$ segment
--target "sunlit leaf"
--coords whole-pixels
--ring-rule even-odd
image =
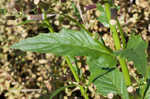
[[[57,55],[61,55],[80,56],[96,56],[102,53],[109,53],[109,52],[105,46],[99,43],[98,43],[94,40],[85,32],[76,31],[72,30],[64,29],[59,33],[43,34],[41,34],[35,37],[20,41],[20,42],[13,45],[12,48],[19,49],[25,51],[39,52],[44,53],[53,53]]]

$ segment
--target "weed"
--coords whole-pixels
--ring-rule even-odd
[[[75,87],[73,86],[79,87],[82,95],[85,99],[89,98],[87,91],[88,86],[92,83],[96,86],[97,92],[104,96],[108,96],[112,98],[115,95],[120,95],[122,99],[136,99],[134,98],[143,99],[150,99],[149,76],[149,68],[147,62],[147,56],[145,52],[147,48],[147,43],[138,35],[132,35],[127,43],[124,37],[124,33],[122,28],[117,18],[112,17],[111,9],[117,8],[111,0],[105,0],[104,7],[100,4],[96,5],[101,14],[98,19],[104,26],[110,28],[113,38],[116,51],[109,48],[103,43],[99,40],[93,39],[90,32],[85,28],[83,24],[81,24],[77,21],[69,16],[64,14],[60,14],[60,16],[65,17],[76,23],[81,29],[80,31],[67,29],[63,29],[57,33],[56,33],[46,17],[46,12],[44,15],[44,19],[43,21],[46,25],[51,33],[47,34],[39,34],[38,36],[30,38],[23,40],[18,43],[14,44],[11,48],[18,49],[25,51],[29,51],[43,53],[53,53],[60,56],[64,56],[73,75],[77,83],[65,86],[57,90],[52,94],[50,98],[56,95],[61,91],[68,87]],[[87,60],[86,61],[89,67],[90,75],[88,84],[81,84],[81,78],[77,66],[74,66],[73,61],[73,56],[86,56]],[[131,78],[129,74],[129,71],[126,64],[126,60],[135,62],[133,63],[138,73],[142,75],[142,80],[141,80],[143,84],[138,84],[138,91],[134,97],[131,95],[135,88],[132,84]],[[74,4],[73,6],[79,18],[80,14]],[[121,67],[122,72],[117,68],[118,60]]]

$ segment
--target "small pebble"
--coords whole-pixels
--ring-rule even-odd
[[[113,99],[114,95],[113,93],[110,93],[107,95],[108,99]]]
[[[131,93],[135,90],[134,89],[133,86],[129,86],[127,89],[128,92]]]
[[[34,0],[34,4],[37,5],[40,1],[41,0]]]

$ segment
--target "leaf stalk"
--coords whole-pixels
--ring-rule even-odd
[[[121,66],[121,67],[124,77],[126,85],[129,86],[131,85],[131,81],[128,69],[126,63],[125,59],[124,59],[120,57],[119,58],[119,62]],[[110,27],[110,29],[112,33],[113,38],[116,50],[120,50],[121,49],[121,45],[119,36],[116,28],[116,24],[114,25],[113,25],[109,23]],[[105,12],[107,16],[108,22],[112,21],[111,20],[111,18],[110,5],[107,1],[105,4]],[[119,22],[118,20],[117,24]],[[122,30],[121,32],[123,33]]]

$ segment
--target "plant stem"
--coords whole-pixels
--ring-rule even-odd
[[[47,26],[50,32],[53,33],[54,33],[54,30],[52,26],[49,21],[48,22],[47,16],[44,10],[44,21],[43,21]]]
[[[125,59],[124,59],[120,57],[119,56],[119,60],[121,67],[125,80],[125,82],[127,86],[131,85],[131,81],[128,69],[126,63]],[[115,25],[109,24],[110,25],[110,29],[112,33],[113,38],[116,50],[120,50],[121,49],[121,45],[118,33],[116,29],[116,23]],[[111,17],[110,7],[109,3],[106,2],[105,5],[105,10],[107,17],[109,23],[111,19]]]
[[[68,56],[66,56],[64,57],[67,62],[67,64],[68,64],[71,71],[76,81],[77,82],[78,82],[79,84],[80,80],[77,73],[75,71],[70,60]],[[85,99],[89,99],[87,94],[86,91],[83,86],[79,85],[80,90],[82,95]],[[49,29],[51,33],[55,33],[53,28],[50,26]],[[48,21],[48,23],[49,23],[49,22]]]
[[[121,40],[122,40],[123,48],[127,47],[126,46],[126,40],[125,39],[123,30],[118,19],[117,20],[117,25],[120,32]]]
[[[119,57],[119,61],[121,66],[121,68],[123,72],[124,77],[126,85],[129,86],[131,85],[131,81],[129,73],[125,59]]]
[[[55,33],[53,32],[54,30],[50,27],[52,27],[50,23],[49,23],[47,19],[45,19],[44,22],[48,27],[48,28],[51,33]]]
[[[69,57],[66,56],[64,57],[67,62],[67,64],[68,64],[70,69],[73,74],[74,77],[77,82],[80,82],[79,78],[74,69],[73,68],[72,64],[69,58]]]
[[[72,64],[69,58],[70,57],[65,56],[65,60],[67,61],[67,65],[68,64],[71,71],[72,72],[75,79],[79,84],[80,80],[78,76],[73,68]],[[83,86],[79,85],[81,93],[84,97],[86,99],[88,99],[88,96]]]
[[[116,29],[116,25],[111,25],[110,23],[110,29],[112,33],[113,38],[116,50],[120,50],[121,49],[121,45],[120,41],[117,30]]]
[[[72,21],[82,29],[87,32],[91,37],[93,35],[86,29],[84,25],[80,23],[68,15],[62,14],[61,15],[67,18]]]
[[[83,86],[79,86],[80,88],[80,90],[85,99],[89,99],[85,89],[84,90]]]

